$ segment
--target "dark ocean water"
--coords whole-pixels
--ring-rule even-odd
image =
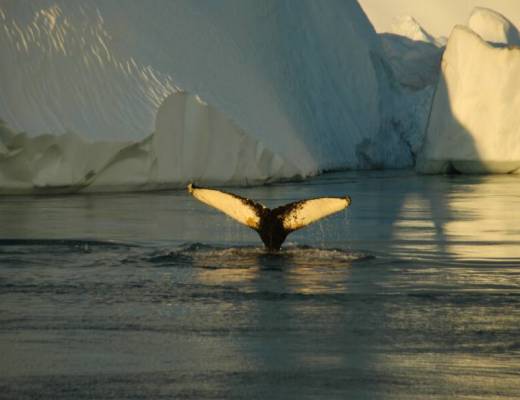
[[[253,399],[520,399],[520,184],[516,177],[426,177],[407,172],[333,173],[307,181],[233,190],[271,206],[306,197],[349,194],[354,202],[349,210],[290,236],[284,250],[278,254],[265,253],[256,234],[199,203],[182,191],[134,194],[0,198],[0,398],[13,399]]]

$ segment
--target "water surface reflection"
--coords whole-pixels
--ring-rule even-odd
[[[194,201],[184,192],[90,196],[57,196],[41,198],[0,197],[0,387],[11,398],[83,398],[94,397],[265,398],[519,398],[518,361],[520,353],[520,233],[517,211],[520,202],[520,190],[515,177],[421,177],[409,172],[385,172],[328,174],[308,181],[233,190],[271,206],[306,197],[349,194],[354,200],[348,211],[291,235],[287,248],[276,255],[264,252],[255,234]]]

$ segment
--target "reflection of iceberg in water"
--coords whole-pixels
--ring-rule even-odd
[[[90,2],[51,0],[42,3],[6,2],[0,8],[2,62],[0,66],[0,117],[13,132],[27,132],[27,136],[16,135],[15,143],[4,134],[0,144],[3,192],[49,187],[89,188],[90,190],[141,189],[176,186],[193,179],[224,183],[247,183],[311,175],[326,169],[409,165],[411,160],[408,150],[399,146],[400,137],[385,130],[385,103],[390,89],[381,66],[382,51],[378,37],[357,2],[332,1],[327,3],[279,1],[212,2],[158,1],[151,7],[144,7],[140,1],[127,1],[123,10],[118,2],[96,1]],[[196,105],[195,96],[178,95],[177,85],[201,96],[210,106]],[[184,100],[187,112],[176,111],[157,117],[158,108],[181,107]],[[342,37],[341,48],[337,44],[337,37]]]

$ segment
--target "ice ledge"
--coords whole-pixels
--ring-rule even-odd
[[[0,125],[0,194],[18,194],[96,192],[163,189],[183,187],[187,182],[194,180],[200,183],[246,185],[310,175],[313,171],[302,171],[249,135],[216,109],[202,101],[196,96],[181,92],[177,92],[169,96],[160,107],[157,115],[155,132],[141,141],[101,142],[87,142],[75,133],[56,135],[48,134],[32,137],[22,133],[14,133],[4,125]]]

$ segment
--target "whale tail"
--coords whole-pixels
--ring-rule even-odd
[[[198,187],[190,183],[187,188],[189,193],[202,202],[221,211],[238,222],[249,227],[257,232],[268,250],[278,251],[288,234],[304,227],[330,215],[343,210],[351,204],[350,196],[340,197],[326,197],[309,199],[294,202],[272,209],[252,200],[230,193],[214,189]]]

